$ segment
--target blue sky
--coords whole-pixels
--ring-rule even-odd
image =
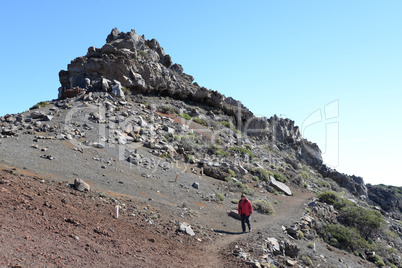
[[[275,114],[292,119],[300,126],[304,137],[319,144],[328,165],[344,173],[362,176],[366,183],[376,184],[381,183],[402,186],[402,177],[398,169],[402,160],[401,153],[402,76],[402,1],[374,1],[368,0],[354,1],[232,1],[35,1],[2,0],[0,11],[0,80],[0,115],[22,112],[40,101],[56,99],[59,85],[58,74],[74,58],[85,55],[89,46],[102,47],[109,32],[115,27],[124,32],[134,29],[148,39],[156,38],[175,63],[181,64],[185,72],[193,76],[198,84],[218,91],[239,100],[257,115],[270,117]]]

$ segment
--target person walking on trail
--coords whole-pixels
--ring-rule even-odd
[[[246,231],[246,223],[247,225],[250,233],[252,230],[250,222],[250,217],[253,212],[253,210],[251,202],[246,198],[245,194],[241,194],[241,199],[238,204],[238,214],[239,214],[241,218],[241,222],[243,233],[247,232]]]

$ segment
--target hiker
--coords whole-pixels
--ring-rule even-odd
[[[243,233],[247,232],[246,231],[246,223],[247,225],[250,233],[252,230],[250,222],[250,216],[253,212],[252,204],[251,203],[246,197],[244,193],[241,195],[241,199],[238,204],[238,212],[241,218],[241,222]]]

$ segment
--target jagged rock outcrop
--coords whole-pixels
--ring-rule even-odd
[[[402,187],[398,187],[381,185],[375,185],[367,184],[368,194],[369,199],[376,205],[379,205],[384,211],[389,212],[398,212],[402,213]]]
[[[68,71],[63,70],[59,72],[59,78],[61,85],[59,92],[60,99],[84,92],[93,92],[100,91],[114,93],[114,96],[124,96],[123,90],[128,90],[134,94],[159,95],[181,100],[195,102],[201,105],[219,109],[233,118],[236,127],[244,133],[268,138],[274,142],[289,143],[301,143],[302,139],[298,127],[294,126],[294,121],[274,116],[268,119],[264,117],[257,117],[238,101],[212,90],[199,86],[191,75],[185,74],[181,65],[172,63],[171,58],[155,39],[147,40],[132,30],[127,33],[119,32],[115,27],[106,39],[106,44],[101,48],[90,47],[86,55],[75,59],[68,65]],[[314,155],[312,162],[320,162],[320,155],[316,161]]]
[[[195,82],[193,85],[193,77],[184,73],[181,65],[177,64],[172,64],[171,57],[164,52],[164,50],[155,39],[147,40],[142,36],[139,35],[133,30],[127,33],[119,32],[115,27],[106,39],[107,43],[101,48],[90,47],[86,56],[76,58],[68,66],[68,71],[60,71],[59,75],[61,86],[59,90],[59,97],[69,90],[78,87],[88,91],[111,91],[111,87],[115,84],[120,83],[122,87],[129,89],[136,93],[171,96],[183,100],[202,100],[207,104],[221,109],[224,105],[225,97],[217,92],[198,86]]]
[[[347,189],[353,194],[356,196],[361,197],[367,197],[368,193],[367,188],[364,182],[363,178],[353,175],[352,176],[341,173],[333,169],[332,169],[325,165],[322,165],[319,171],[323,177],[325,177],[329,178],[333,180],[340,186]]]

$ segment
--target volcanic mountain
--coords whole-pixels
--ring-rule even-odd
[[[155,39],[147,40],[132,30],[126,33],[113,29],[102,48],[89,47],[87,54],[72,60],[67,69],[59,72],[60,84],[58,99],[38,103],[29,110],[18,114],[1,116],[0,163],[3,169],[0,192],[3,218],[0,222],[0,240],[9,246],[1,248],[0,265],[105,266],[130,267],[149,267],[157,263],[166,267],[223,266],[281,267],[285,265],[336,267],[367,267],[385,264],[402,268],[401,188],[381,185],[365,185],[363,178],[344,174],[328,167],[323,161],[319,147],[302,136],[292,120],[278,117],[257,117],[239,101],[199,85],[164,50]],[[245,193],[255,209],[252,218],[253,232],[241,235],[237,205],[240,193]]]

